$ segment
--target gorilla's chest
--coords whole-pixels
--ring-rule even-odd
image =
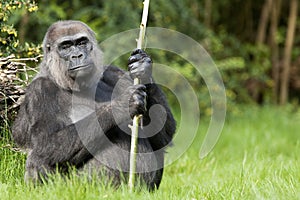
[[[112,88],[106,87],[105,89],[99,86],[96,90],[87,92],[88,91],[77,93],[73,93],[69,95],[68,102],[68,117],[71,121],[73,123],[77,122],[82,119],[95,112],[97,107],[98,108],[102,106],[101,105],[109,104],[111,100]]]

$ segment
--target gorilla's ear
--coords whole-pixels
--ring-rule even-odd
[[[47,44],[46,47],[47,52],[50,52],[51,48],[50,44]]]

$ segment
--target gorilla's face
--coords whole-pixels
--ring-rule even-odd
[[[74,35],[70,35],[60,38],[57,42],[57,51],[60,58],[64,60],[66,64],[67,68],[68,74],[71,78],[82,77],[88,76],[92,72],[94,67],[95,67],[91,55],[90,55],[93,49],[93,46],[87,35],[86,35],[82,33],[79,33]]]
[[[89,80],[93,78],[101,69],[102,63],[101,51],[98,47],[94,32],[89,27],[83,23],[78,21],[59,21],[61,22],[54,23],[48,30],[43,42],[44,58],[46,61],[47,65],[46,65],[52,75],[56,80],[57,83],[61,85],[73,85],[68,79],[75,80],[75,78],[79,85],[85,84],[89,84]]]
[[[102,51],[98,46],[95,34],[87,25],[81,22],[67,20],[69,21],[59,21],[50,26],[44,38],[43,44],[44,58],[43,63],[41,66],[42,75],[47,75],[51,77],[53,81],[61,87],[67,89],[75,90],[77,91],[83,89],[92,88],[96,86],[104,70],[103,63]]]

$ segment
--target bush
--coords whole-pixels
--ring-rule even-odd
[[[36,11],[38,8],[34,1],[24,0],[9,0],[0,2],[0,21],[2,21],[0,28],[0,120],[1,122],[0,126],[4,126],[2,123],[7,123],[14,115],[15,108],[17,108],[20,102],[21,97],[24,93],[24,88],[28,83],[33,75],[35,74],[35,70],[31,66],[35,66],[41,56],[41,46],[27,43],[21,44],[18,38],[18,33],[13,24],[10,24],[8,19],[17,11],[21,11],[25,13],[30,13]]]

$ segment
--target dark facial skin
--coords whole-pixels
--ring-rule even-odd
[[[92,70],[94,66],[94,64],[91,58],[90,54],[93,49],[92,44],[86,35],[78,34],[77,35],[64,37],[58,42],[57,49],[59,55],[62,59],[66,61],[68,73],[70,77],[74,78],[77,77],[81,77],[86,76],[91,73]]]

